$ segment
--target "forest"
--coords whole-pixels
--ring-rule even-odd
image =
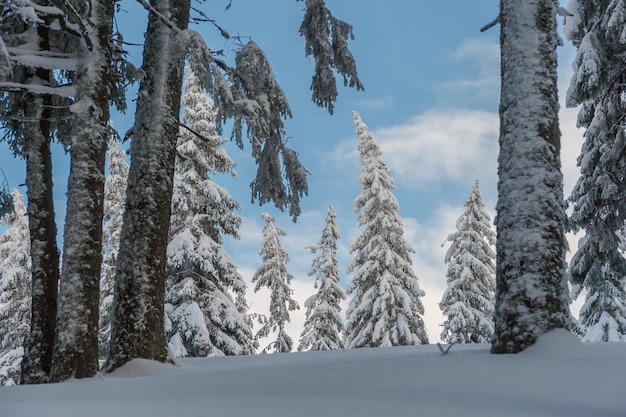
[[[424,323],[423,290],[410,258],[414,250],[404,235],[394,178],[375,139],[357,111],[352,114],[358,154],[360,192],[353,201],[359,231],[350,244],[352,282],[342,289],[337,261],[338,229],[334,207],[329,204],[319,241],[310,243],[315,294],[302,305],[293,299],[287,253],[280,241],[286,234],[269,213],[264,213],[260,265],[252,277],[255,291],[269,291],[269,315],[249,314],[245,281],[224,245],[224,238],[240,238],[240,204],[215,178],[235,175],[235,163],[225,149],[226,138],[250,153],[257,168],[250,186],[253,201],[286,212],[295,222],[302,215],[301,202],[309,193],[309,172],[290,142],[284,122],[293,115],[285,93],[277,81],[264,51],[254,40],[238,41],[231,61],[209,47],[193,24],[218,25],[188,0],[139,1],[148,20],[140,68],[128,61],[125,39],[114,23],[120,4],[101,0],[65,2],[31,0],[3,3],[0,44],[0,74],[2,139],[26,165],[26,197],[5,187],[0,198],[1,222],[8,228],[0,237],[0,379],[3,384],[37,384],[111,373],[137,357],[163,362],[181,357],[240,355],[298,350],[330,350],[429,344]],[[501,1],[498,18],[484,30],[499,25],[501,62],[500,124],[495,231],[475,180],[453,233],[448,235],[446,289],[439,305],[444,317],[441,340],[447,343],[490,343],[493,354],[522,352],[551,330],[567,329],[586,341],[626,341],[626,260],[624,256],[625,149],[623,92],[626,4],[621,1],[571,1],[566,10],[553,0]],[[355,41],[352,26],[334,15],[324,0],[298,1],[303,11],[299,34],[312,65],[311,100],[332,116],[340,87],[364,90],[350,46]],[[557,91],[558,17],[565,19],[564,34],[577,50],[566,105],[579,108],[578,126],[585,130],[579,161],[580,177],[570,196],[564,196]],[[65,224],[57,225],[52,191],[51,144],[62,144],[70,158]],[[111,122],[111,109],[126,110],[132,83],[138,86],[134,122],[129,132],[117,132]],[[295,309],[303,309],[307,317],[297,344],[284,329]],[[566,232],[585,233],[568,265]],[[568,305],[582,293],[586,300],[576,320]],[[63,227],[63,243],[57,244],[58,228]]]

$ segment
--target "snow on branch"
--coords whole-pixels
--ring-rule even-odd
[[[37,84],[25,84],[13,82],[0,82],[0,91],[17,92],[29,92],[35,94],[47,94],[56,95],[62,97],[76,97],[76,87],[70,85],[54,87]]]
[[[290,214],[295,221],[300,213],[299,201],[302,196],[308,194],[307,172],[300,161],[296,152],[285,146],[283,118],[291,117],[291,110],[284,92],[275,78],[267,56],[257,44],[251,41],[241,47],[236,56],[234,69],[218,58],[215,53],[208,47],[200,34],[193,30],[177,28],[173,22],[153,8],[146,0],[136,0],[159,19],[171,30],[178,45],[186,51],[191,69],[205,91],[211,95],[217,110],[216,121],[218,132],[228,119],[234,120],[231,138],[243,149],[244,123],[246,127],[247,136],[252,145],[252,154],[258,165],[257,174],[252,184],[252,198],[262,204],[271,201],[282,211],[289,207]],[[356,76],[356,69],[352,56],[348,50],[346,40],[351,34],[351,27],[344,22],[334,19],[330,14],[333,43],[330,47],[334,55],[334,65],[338,72],[344,75],[344,82],[362,89],[362,85]]]
[[[313,56],[315,63],[315,71],[311,86],[313,102],[321,107],[326,107],[331,115],[333,111],[333,105],[338,95],[335,76],[333,70],[342,75],[345,86],[356,87],[357,90],[364,90],[364,86],[358,77],[355,60],[348,46],[348,39],[354,39],[352,26],[345,22],[334,17],[325,4],[325,0],[305,0],[305,13],[299,31],[306,41],[305,52],[307,56]]]
[[[12,72],[12,68],[10,60],[10,57],[4,42],[0,36],[0,82],[11,78]]]

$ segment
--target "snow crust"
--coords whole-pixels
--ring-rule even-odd
[[[144,360],[134,360],[103,379],[74,380],[59,384],[0,387],[1,416],[28,417],[40,415],[48,417],[109,417],[113,416],[156,417],[188,416],[269,417],[289,416],[314,417],[325,415],[348,417],[391,416],[536,417],[623,417],[626,404],[624,385],[626,370],[626,343],[582,344],[563,331],[553,331],[539,338],[535,347],[516,355],[491,355],[488,345],[454,345],[449,354],[442,356],[434,345],[307,352],[265,355],[183,359],[181,368]]]

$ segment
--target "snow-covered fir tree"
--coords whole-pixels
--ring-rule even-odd
[[[347,289],[348,294],[355,293],[346,312],[347,318],[345,341],[347,348],[374,347],[401,345],[428,344],[428,339],[423,320],[424,308],[421,299],[424,293],[412,268],[410,254],[413,250],[404,236],[403,223],[398,212],[400,206],[391,191],[395,186],[391,172],[382,159],[379,147],[358,113],[353,112],[354,124],[359,142],[360,182],[363,190],[354,201],[354,211],[358,213],[359,225],[363,228],[351,245],[350,250],[355,256],[347,271],[355,274]]]
[[[253,354],[257,346],[247,317],[247,307],[245,299],[245,283],[232,259],[222,247],[223,236],[228,235],[237,238],[241,219],[234,211],[241,207],[228,192],[209,178],[210,174],[217,172],[235,175],[233,162],[222,147],[225,141],[216,134],[216,112],[212,100],[205,95],[192,71],[186,71],[181,104],[184,108],[178,142],[172,203],[171,238],[168,248],[167,289],[166,294],[166,331],[170,350],[177,356],[207,356]]]
[[[276,340],[263,349],[264,353],[272,350],[276,352],[288,352],[292,350],[293,344],[292,338],[288,335],[284,325],[290,321],[289,311],[300,309],[298,303],[292,299],[293,291],[290,286],[292,276],[287,270],[286,265],[289,260],[288,254],[280,242],[280,236],[287,236],[284,231],[276,226],[274,217],[264,212],[261,216],[265,222],[263,230],[262,246],[259,252],[262,258],[262,263],[252,277],[252,283],[256,282],[255,292],[266,286],[270,291],[269,315],[255,336],[259,338],[266,337],[272,332],[277,332]]]
[[[104,198],[103,255],[100,284],[99,332],[98,336],[100,360],[106,358],[110,337],[111,315],[111,307],[113,299],[113,292],[115,271],[124,211],[124,204],[126,193],[126,183],[129,171],[129,167],[125,159],[127,155],[126,151],[119,148],[119,138],[113,133],[109,139],[107,155],[109,174],[105,179]],[[111,128],[111,133],[115,132]]]
[[[492,353],[516,353],[533,344],[540,335],[556,328],[570,328],[572,323],[565,270],[565,225],[566,219],[563,194],[563,178],[560,168],[560,137],[558,117],[557,66],[556,49],[559,41],[556,22],[558,0],[501,0],[499,21],[501,29],[500,45],[501,57],[500,135],[499,139],[498,182],[496,264],[496,296]]]
[[[325,350],[344,349],[344,344],[342,339],[343,325],[340,303],[346,297],[340,285],[340,277],[337,259],[337,241],[340,236],[335,219],[336,215],[334,208],[329,205],[321,238],[317,245],[310,247],[311,252],[318,255],[313,259],[310,275],[315,277],[315,287],[318,291],[305,301],[306,317],[298,348],[299,351],[306,350]]]
[[[13,201],[13,212],[0,218],[0,224],[9,227],[0,237],[0,385],[16,385],[20,383],[21,371],[21,363],[24,351],[23,347],[30,328],[31,282],[30,235],[27,215],[23,197],[15,188],[10,194]]]
[[[577,55],[573,64],[574,71],[567,97],[567,106],[581,106],[577,126],[585,128],[584,141],[578,161],[581,175],[569,199],[573,209],[570,219],[570,226],[575,232],[584,229],[586,235],[580,239],[578,248],[571,261],[568,273],[572,288],[571,298],[576,299],[582,290],[586,290],[586,300],[579,313],[579,324],[585,341],[626,341],[626,260],[620,250],[621,241],[626,215],[626,140],[623,121],[626,116],[624,97],[625,66],[623,57],[626,52],[626,5],[624,1],[608,1],[572,0],[567,7],[573,16],[566,19],[565,33],[577,49]]]
[[[447,265],[447,287],[439,305],[445,318],[440,339],[449,343],[489,343],[493,332],[493,319],[495,288],[495,254],[491,247],[495,244],[495,233],[490,226],[490,217],[486,210],[479,188],[479,183],[477,179],[465,204],[465,213],[458,218],[456,223],[457,231],[448,235],[447,239],[451,244],[443,260]]]

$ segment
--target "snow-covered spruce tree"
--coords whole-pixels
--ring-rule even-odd
[[[213,55],[196,32],[187,29],[190,7],[190,0],[154,0],[149,4],[150,14],[144,48],[143,76],[138,100],[131,146],[132,162],[127,191],[126,210],[119,255],[114,296],[111,347],[105,370],[110,371],[137,357],[165,360],[164,304],[166,252],[169,235],[168,225],[170,214],[183,66],[186,51],[192,68],[217,105],[219,127],[228,117],[234,120],[233,138],[242,146],[244,122],[258,167],[257,176],[253,182],[253,195],[262,203],[272,200],[281,209],[289,208],[294,219],[299,215],[299,198],[307,192],[306,172],[295,151],[285,146],[282,118],[291,115],[284,93],[274,78],[266,57],[253,41],[238,51],[235,70]],[[300,29],[307,42],[307,52],[316,59],[316,74],[323,74],[321,88],[313,88],[313,100],[320,105],[333,102],[335,96],[330,90],[335,87],[333,69],[343,75],[344,79],[360,89],[353,57],[347,47],[347,39],[352,36],[350,25],[333,17],[323,0],[306,0],[305,5],[305,18]]]
[[[340,284],[340,277],[337,259],[337,241],[340,236],[335,220],[336,214],[333,206],[329,205],[321,238],[317,245],[310,248],[311,252],[318,255],[313,259],[310,276],[315,276],[315,287],[318,291],[305,301],[306,317],[298,348],[299,351],[308,350],[325,350],[344,349],[342,334],[344,327],[341,312],[340,302],[346,298]]]
[[[265,212],[261,216],[264,220],[262,247],[259,252],[262,258],[262,263],[252,277],[252,283],[256,282],[255,292],[266,286],[271,292],[270,297],[269,316],[256,335],[257,339],[268,336],[272,332],[278,332],[276,340],[263,349],[263,353],[273,350],[277,352],[291,352],[294,343],[285,330],[285,324],[291,320],[288,312],[299,309],[298,303],[291,298],[293,291],[290,286],[292,276],[287,270],[286,265],[290,258],[280,242],[280,236],[286,236],[285,232],[277,227],[274,218]]]
[[[347,289],[348,294],[355,293],[346,312],[347,319],[345,342],[347,348],[426,344],[428,340],[423,320],[424,308],[420,299],[424,293],[412,268],[410,254],[413,250],[404,236],[403,224],[398,212],[400,206],[391,191],[395,186],[391,172],[382,159],[382,153],[370,132],[357,113],[353,112],[354,124],[359,142],[360,181],[363,191],[354,201],[354,211],[359,214],[359,225],[363,228],[351,245],[350,250],[355,256],[347,271],[355,274]]]
[[[119,148],[119,139],[112,129],[109,141],[107,155],[109,174],[106,178],[104,187],[103,238],[102,263],[100,283],[100,299],[98,332],[99,358],[106,359],[110,337],[111,317],[111,312],[113,297],[114,277],[119,246],[124,209],[124,205],[129,167],[125,159],[127,155],[126,151]]]
[[[439,305],[445,318],[441,338],[446,343],[489,343],[493,332],[493,317],[495,289],[495,254],[491,247],[495,244],[495,232],[490,228],[491,219],[485,208],[479,188],[479,183],[477,179],[465,204],[465,212],[457,220],[456,226],[458,230],[448,236],[446,240],[452,242],[443,260],[447,265],[447,287]]]
[[[212,100],[205,95],[193,72],[187,69],[181,104],[184,109],[181,121],[182,125],[178,142],[175,170],[170,232],[172,237],[168,246],[168,262],[166,288],[166,329],[168,344],[176,356],[205,356],[251,354],[255,352],[256,346],[250,325],[246,320],[245,283],[235,264],[222,247],[222,235],[229,235],[237,238],[241,219],[234,211],[241,207],[228,192],[210,179],[209,175],[215,172],[227,173],[235,175],[233,162],[222,147],[224,141],[217,135],[215,126],[216,114]]]
[[[565,269],[565,217],[562,174],[560,168],[560,134],[558,124],[557,63],[556,48],[559,41],[556,29],[557,0],[500,0],[501,48],[500,150],[498,164],[498,182],[496,264],[496,299],[492,353],[516,353],[533,344],[540,335],[554,328],[571,328],[572,321],[568,308],[569,301]]]
[[[28,220],[23,197],[17,190],[13,190],[10,195],[13,201],[13,212],[0,218],[0,224],[9,227],[0,237],[0,385],[16,385],[20,383],[21,371],[21,363],[24,350],[23,346],[29,332],[31,295],[30,260],[30,238]]]
[[[570,228],[574,231],[585,230],[585,236],[580,240],[578,249],[573,257],[568,271],[573,290],[571,295],[573,299],[577,298],[582,290],[587,290],[586,300],[580,311],[579,320],[585,341],[626,341],[626,260],[620,251],[621,236],[626,218],[626,140],[623,121],[626,114],[624,99],[625,66],[623,57],[626,52],[626,4],[622,1],[599,1],[578,0],[570,1],[569,8],[573,16],[567,18],[565,33],[577,49],[577,55],[573,64],[574,72],[567,96],[567,105],[571,107],[581,105],[577,126],[585,128],[585,141],[578,159],[581,175],[569,199],[573,209],[570,219]]]

